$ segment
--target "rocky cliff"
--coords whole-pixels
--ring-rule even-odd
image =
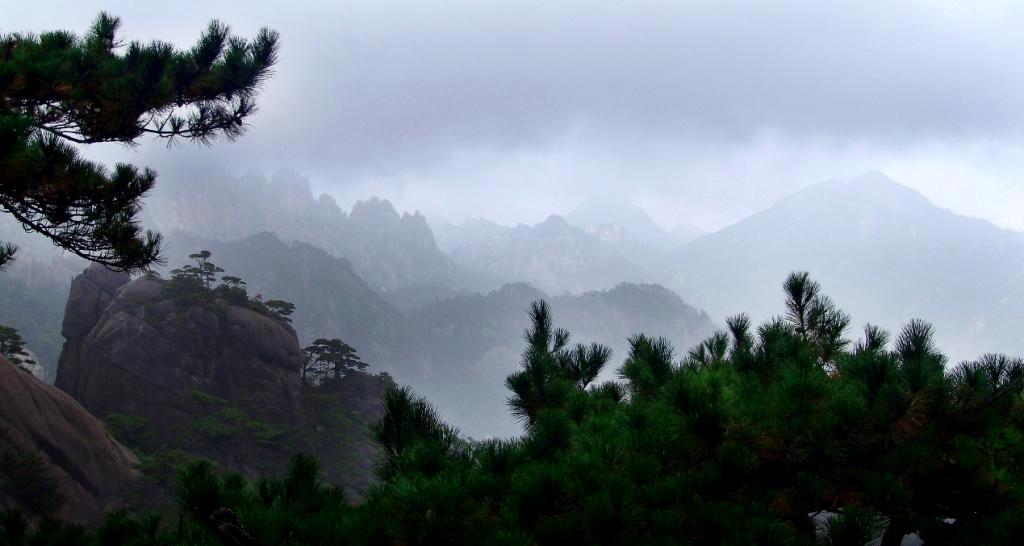
[[[182,293],[162,278],[144,277],[134,280],[93,265],[73,282],[64,319],[65,344],[55,384],[73,396],[97,416],[106,420],[131,447],[154,457],[173,451],[210,459],[249,476],[280,473],[293,453],[304,451],[320,455],[329,476],[349,483],[363,481],[362,474],[368,474],[372,462],[361,447],[345,453],[318,453],[314,445],[315,431],[357,437],[355,430],[372,419],[382,387],[376,390],[368,404],[358,396],[341,392],[318,392],[316,402],[349,413],[345,431],[319,420],[305,405],[311,391],[300,384],[301,351],[294,329],[277,315],[223,300],[204,288],[198,293]],[[361,433],[355,442],[369,443]]]
[[[170,264],[188,263],[187,255],[202,249],[211,251],[215,262],[229,273],[245,279],[249,293],[260,293],[291,302],[297,307],[291,324],[299,335],[300,343],[306,344],[317,338],[342,338],[357,349],[362,358],[376,367],[394,373],[394,369],[381,368],[386,363],[403,362],[408,352],[402,314],[369,286],[354,270],[349,260],[336,257],[309,244],[296,242],[286,243],[268,231],[235,241],[223,242],[173,234],[166,239]]]
[[[85,524],[95,522],[106,509],[117,507],[136,486],[140,474],[135,468],[139,461],[129,450],[112,438],[102,423],[66,393],[17,368],[5,359],[0,358],[0,508],[15,507],[30,516],[36,517],[53,514],[76,523]]]
[[[214,399],[226,400],[233,407],[263,421],[281,426],[289,425],[295,410],[302,357],[294,331],[285,323],[247,308],[220,302],[191,302],[165,295],[163,279],[143,277],[129,283],[125,275],[110,272],[100,266],[92,266],[74,281],[65,314],[63,333],[67,339],[55,383],[102,419],[114,414],[146,418],[160,441],[194,432],[197,409]],[[248,472],[259,463],[239,454],[206,452]]]

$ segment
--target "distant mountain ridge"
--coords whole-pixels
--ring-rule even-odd
[[[341,337],[358,348],[365,359],[375,363],[401,362],[406,353],[405,316],[359,276],[348,259],[336,257],[311,244],[299,242],[286,243],[275,234],[264,232],[233,241],[214,241],[178,233],[168,234],[167,241],[169,266],[177,267],[189,262],[188,255],[202,249],[211,250],[213,262],[225,269],[226,273],[244,279],[251,294],[259,293],[268,298],[282,299],[295,304],[297,309],[292,324],[304,345],[319,337]]]
[[[146,207],[147,223],[164,232],[177,231],[210,240],[234,240],[262,232],[272,232],[285,241],[300,241],[319,247],[331,254],[349,259],[358,273],[376,290],[387,292],[409,285],[447,282],[456,274],[452,263],[438,248],[425,218],[417,212],[399,214],[387,200],[375,198],[355,203],[350,212],[343,211],[331,197],[326,194],[314,197],[309,181],[293,171],[280,170],[270,178],[254,175],[237,178],[221,174],[216,180],[180,179],[174,185],[160,186]]]
[[[563,217],[555,214],[534,225],[504,226],[483,218],[468,218],[458,225],[436,219],[430,223],[440,247],[463,269],[476,272],[483,278],[504,283],[524,281],[553,293],[580,293],[588,290],[607,289],[621,282],[648,282],[669,285],[675,277],[667,252],[685,240],[693,239],[699,231],[683,222],[678,227],[682,240],[666,232],[642,209],[627,201],[604,197],[594,197],[584,201]]]
[[[502,225],[485,218],[468,218],[458,224],[454,224],[445,220],[437,219],[429,223],[439,247],[442,251],[449,255],[454,252],[480,244],[490,239],[502,236],[513,228]]]
[[[939,345],[956,358],[973,358],[983,351],[1024,354],[1024,235],[981,220],[958,215],[936,206],[919,193],[873,170],[851,181],[835,181],[818,184],[792,194],[770,208],[733,225],[680,247],[673,256],[681,278],[677,290],[689,301],[705,308],[719,320],[732,313],[747,312],[762,320],[774,313],[782,279],[791,270],[808,270],[841,307],[851,313],[858,328],[869,319],[891,330],[910,318],[923,318],[935,324]]]
[[[572,225],[584,228],[614,224],[626,231],[640,243],[659,251],[668,251],[680,242],[656,223],[647,212],[627,200],[606,196],[594,196],[582,202],[565,215],[566,221]]]
[[[612,241],[598,232],[590,232],[570,224],[560,216],[552,215],[545,221],[532,226],[520,224],[472,246],[462,247],[452,252],[452,259],[464,269],[478,271],[498,278],[505,282],[527,282],[547,292],[556,293],[579,293],[590,290],[606,289],[624,281],[639,282],[659,282],[664,278],[652,264],[633,258],[626,249],[637,246],[624,240]]]
[[[684,350],[715,330],[710,318],[662,286],[622,283],[609,289],[574,295],[552,295],[522,282],[508,284],[485,294],[452,294],[402,310],[363,281],[346,259],[335,257],[307,243],[285,243],[272,233],[262,233],[234,241],[207,241],[179,234],[168,235],[168,248],[173,251],[172,266],[183,264],[187,254],[203,248],[212,251],[212,262],[246,281],[249,292],[290,301],[297,306],[291,319],[302,345],[318,337],[341,338],[356,348],[373,370],[383,370],[428,396],[453,421],[474,437],[511,434],[519,429],[506,412],[504,378],[516,367],[522,348],[521,332],[527,325],[527,308],[532,301],[548,299],[561,326],[570,328],[577,340],[604,341],[622,352],[626,337],[639,332],[668,336]]]
[[[638,333],[667,337],[679,351],[684,351],[714,332],[716,327],[707,314],[689,305],[671,291],[658,285],[622,283],[610,289],[574,295],[550,295],[525,283],[511,283],[487,294],[455,297],[430,303],[409,317],[428,350],[420,351],[417,359],[425,375],[419,386],[429,399],[438,402],[439,409],[471,437],[515,435],[520,429],[508,413],[505,403],[508,392],[504,386],[504,378],[516,368],[523,349],[522,332],[530,325],[526,310],[531,302],[543,299],[549,302],[556,326],[568,329],[574,342],[600,342],[613,348],[613,361],[604,379],[611,379],[626,355],[626,338]]]

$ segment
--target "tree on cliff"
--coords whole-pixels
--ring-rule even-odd
[[[264,305],[271,311],[278,315],[287,322],[291,322],[290,316],[295,310],[295,305],[292,303],[284,300],[274,299],[264,301]]]
[[[216,275],[225,271],[210,260],[212,253],[206,249],[189,255],[196,265],[187,264],[171,271],[172,279],[189,286],[211,289],[212,285],[217,279]],[[229,289],[240,289],[244,291],[244,282],[239,278],[231,276],[225,276],[222,280]]]
[[[224,273],[224,269],[214,264],[210,259],[212,254],[207,250],[203,250],[188,257],[196,262],[196,266],[186,266],[186,269],[191,268],[191,272],[195,275],[198,280],[203,283],[208,290],[217,279],[217,273]]]
[[[15,217],[27,231],[39,232],[61,248],[92,261],[123,270],[140,270],[160,261],[160,236],[142,229],[137,218],[143,196],[155,185],[156,172],[120,163],[111,170],[82,158],[76,145],[112,142],[134,145],[145,135],[207,143],[222,135],[232,140],[244,133],[246,120],[255,110],[255,95],[277,59],[278,33],[264,28],[250,41],[231,35],[227,25],[213,21],[193,48],[180,52],[162,41],[125,43],[117,38],[120,19],[102,12],[84,36],[62,31],[28,34],[12,34],[0,37],[0,208]],[[12,259],[17,249],[10,245],[0,246],[0,269]]]
[[[31,359],[24,342],[17,329],[5,326],[0,326],[0,354],[14,364],[19,367],[26,370],[30,367],[37,363]]]
[[[329,379],[342,377],[352,371],[367,369],[368,364],[362,361],[358,355],[356,349],[339,339],[329,339],[319,338],[303,350],[305,362],[302,371],[303,379],[311,383],[319,383]]]
[[[246,289],[246,282],[239,277],[230,275],[226,275],[221,278],[221,284],[215,290],[227,301],[238,304],[245,304],[250,301]]]

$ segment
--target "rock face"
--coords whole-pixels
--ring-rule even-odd
[[[261,293],[292,302],[297,310],[292,317],[292,324],[304,344],[318,338],[341,338],[358,349],[361,357],[378,369],[387,369],[384,364],[406,361],[403,315],[371,288],[354,270],[350,261],[333,256],[309,244],[296,242],[286,243],[271,233],[263,232],[237,241],[221,242],[171,234],[165,239],[171,264],[187,263],[187,254],[203,248],[211,251],[215,262],[231,274],[245,279],[249,293]]]
[[[41,516],[52,510],[61,518],[82,524],[94,523],[106,509],[116,507],[135,486],[141,474],[134,468],[139,462],[130,451],[111,437],[101,421],[92,415],[69,395],[25,372],[0,357],[0,508],[17,507],[30,516]]]
[[[232,305],[211,291],[181,292],[166,280],[146,276],[132,281],[94,265],[74,280],[64,319],[65,342],[55,383],[110,426],[116,437],[145,457],[147,473],[159,483],[167,486],[175,465],[183,456],[205,458],[250,477],[282,474],[292,456],[300,452],[318,456],[327,480],[345,485],[356,498],[369,486],[377,450],[366,435],[366,425],[381,414],[381,395],[391,382],[389,378],[356,372],[318,387],[302,386],[299,371],[303,363],[299,342],[290,324],[273,315],[264,314],[240,303]]]
[[[245,445],[238,434],[251,435],[267,441],[277,432],[287,430],[295,418],[302,358],[295,332],[283,321],[221,300],[196,301],[166,294],[164,279],[144,277],[133,281],[94,265],[74,280],[66,309],[63,330],[66,340],[55,383],[100,418],[146,424],[144,449],[183,448],[250,475],[275,470],[277,465],[261,449],[267,445]]]
[[[69,340],[80,340],[86,336],[112,301],[117,289],[129,282],[130,278],[127,274],[112,271],[98,265],[88,267],[84,274],[78,276],[73,279],[65,308],[66,310],[62,326],[62,335]],[[75,366],[62,366],[63,378],[62,385],[57,385],[67,392],[72,392],[69,387],[77,384],[79,368]],[[66,343],[62,354],[67,352],[69,348],[73,351],[78,348],[79,343],[69,347]]]

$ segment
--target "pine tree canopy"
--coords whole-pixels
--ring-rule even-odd
[[[7,326],[0,326],[0,355],[6,358],[12,363],[19,367],[27,370],[36,363],[30,356],[25,346],[25,343],[18,330]]]
[[[113,141],[134,146],[144,136],[209,143],[220,135],[232,140],[245,132],[247,118],[256,111],[255,95],[270,74],[278,52],[278,34],[263,28],[251,41],[231,35],[227,25],[213,21],[193,48],[181,52],[165,42],[122,42],[117,37],[121,19],[102,12],[84,36],[60,30],[37,35],[16,33],[0,37],[0,208],[14,216],[24,228],[50,238],[57,246],[89,260],[122,270],[142,270],[160,260],[160,235],[143,230],[137,219],[142,198],[155,184],[156,172],[121,163],[110,169],[82,158],[76,146]],[[0,268],[12,259],[16,248],[8,244],[0,249]]]
[[[602,345],[571,345],[569,332],[556,327],[554,311],[541,301],[533,305],[520,369],[508,377],[509,407],[525,424],[521,437],[478,441],[462,438],[426,400],[399,386],[385,393],[381,418],[369,428],[380,450],[377,484],[362,503],[353,505],[320,478],[314,461],[297,457],[284,479],[249,482],[200,462],[184,468],[177,492],[185,517],[160,526],[116,512],[104,524],[148,544],[221,544],[478,545],[676,545],[897,546],[912,532],[929,545],[1019,544],[1024,532],[1024,360],[991,354],[947,368],[926,321],[910,320],[895,337],[870,324],[855,343],[848,342],[845,316],[806,274],[794,274],[785,282],[786,315],[755,328],[745,314],[727,320],[726,329],[680,355],[664,338],[632,336],[616,381],[598,381],[612,354]],[[323,356],[334,364],[349,356],[349,347],[337,340],[318,339],[306,352],[308,364]],[[221,521],[251,542],[223,539]],[[109,544],[100,531],[77,544]],[[52,533],[63,528],[41,530],[33,545]]]
[[[342,377],[351,372],[365,370],[369,365],[362,361],[355,348],[339,339],[332,339],[318,338],[310,345],[303,349],[305,363],[302,370],[302,378],[314,384],[321,383],[329,379],[334,379]],[[282,302],[291,307],[286,309],[289,315],[295,306],[287,302]],[[279,309],[275,307],[274,310],[280,313]]]

